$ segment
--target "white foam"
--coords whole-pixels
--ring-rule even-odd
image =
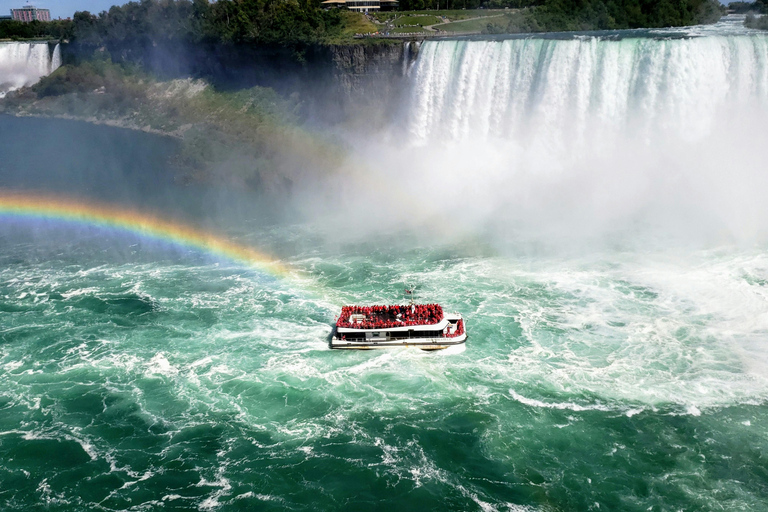
[[[24,365],[24,361],[18,360],[20,361],[8,361],[10,362],[4,364],[4,367],[5,371],[10,373]]]
[[[550,403],[524,397],[515,392],[512,388],[508,391],[512,397],[519,402],[534,407],[565,410],[571,410],[577,412],[593,410],[607,411],[612,410],[604,405],[581,405],[569,402],[563,403]]]
[[[159,352],[148,362],[147,366],[146,375],[151,376],[156,375],[160,375],[168,377],[172,377],[178,374],[179,370],[169,362],[164,353]]]

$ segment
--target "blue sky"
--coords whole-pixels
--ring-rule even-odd
[[[52,18],[63,17],[61,18],[71,17],[75,11],[81,11],[85,10],[96,13],[106,10],[113,5],[121,5],[130,0],[33,0],[29,3],[38,7],[50,9]],[[10,9],[15,8],[22,7],[26,4],[26,0],[0,0],[0,14],[10,14]],[[722,3],[729,3],[727,0]]]

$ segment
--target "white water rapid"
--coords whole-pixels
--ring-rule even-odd
[[[61,58],[60,47],[58,43],[51,52],[48,42],[40,43],[18,42],[0,43],[0,97],[4,97],[6,93],[24,86],[32,85],[42,77],[48,75],[61,65]]]

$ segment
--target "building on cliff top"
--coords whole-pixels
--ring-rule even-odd
[[[327,0],[320,3],[326,8],[331,8],[335,7],[342,8],[346,8],[353,11],[360,12],[396,10],[399,4],[399,0]]]
[[[38,21],[51,21],[50,13],[49,9],[42,9],[29,5],[16,9],[11,9],[11,15],[13,20],[25,22]]]

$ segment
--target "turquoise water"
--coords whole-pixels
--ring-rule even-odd
[[[257,233],[252,241],[276,249],[289,246],[298,279],[277,279],[193,252],[168,249],[125,238],[57,243],[53,251],[6,236],[0,269],[0,499],[4,510],[355,510],[371,508],[480,510],[763,510],[768,506],[767,351],[765,346],[768,255],[763,251],[609,252],[585,256],[512,257],[469,253],[457,247],[331,251],[307,243],[309,225]],[[343,303],[391,303],[406,279],[420,283],[422,296],[466,315],[469,338],[464,351],[433,353],[410,350],[350,352],[328,350],[327,339],[333,319]]]
[[[291,223],[278,223],[280,198],[252,195],[236,184],[178,186],[171,178],[176,142],[145,134],[64,121],[0,118],[0,187],[96,199],[224,230],[237,241],[278,257],[291,271],[278,278],[185,248],[83,226],[0,217],[0,510],[294,510],[673,511],[768,511],[768,231],[766,117],[768,113],[768,38],[733,23],[667,37],[568,37],[562,40],[426,41],[406,80],[405,109],[384,132],[359,140],[345,133],[351,157],[334,178],[294,182]],[[407,349],[347,353],[327,348],[331,325],[343,304],[394,303],[406,285],[418,284],[419,299],[464,314],[469,338],[465,346],[436,353]],[[36,140],[35,152],[17,150]]]

